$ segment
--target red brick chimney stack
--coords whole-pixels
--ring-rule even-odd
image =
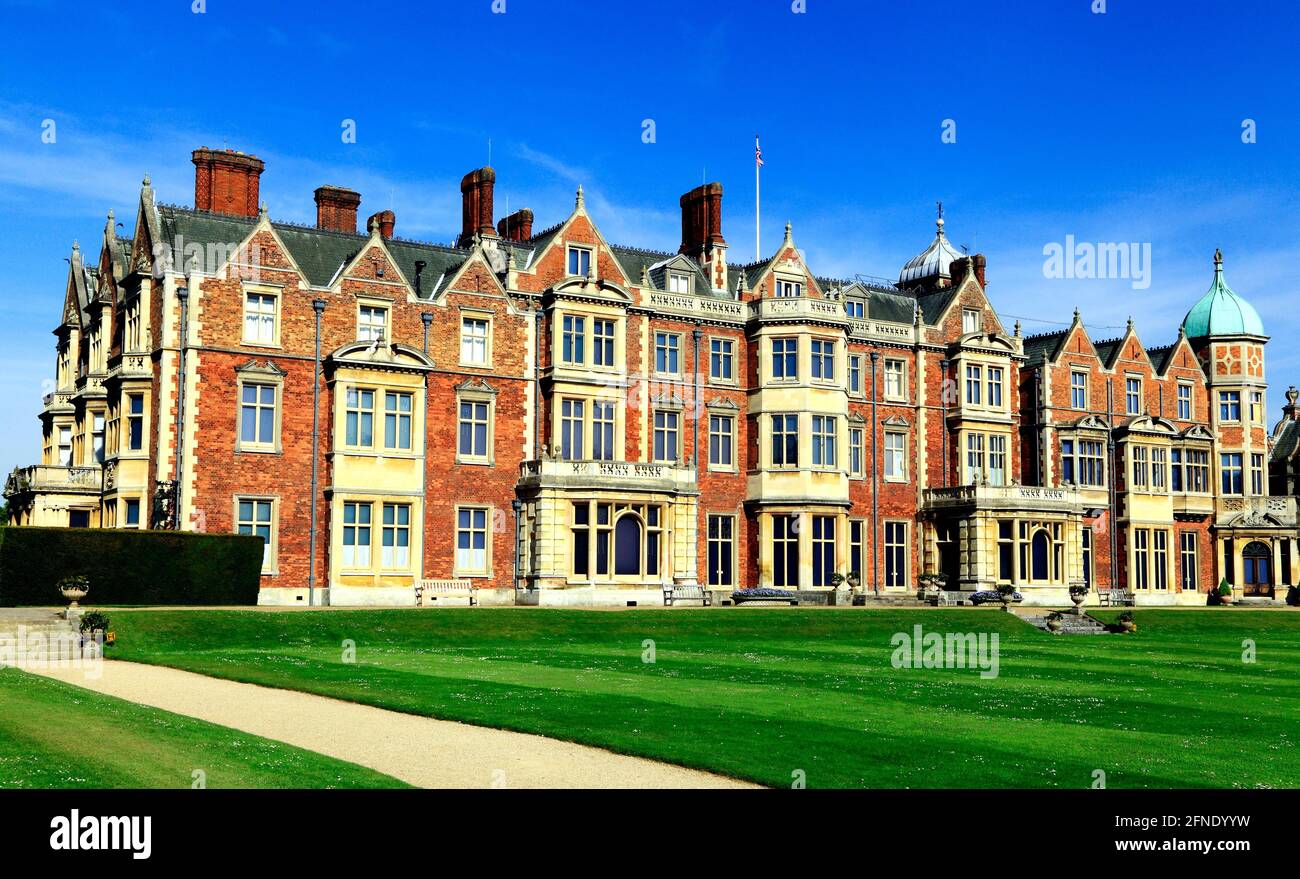
[[[986,288],[986,257],[981,253],[977,253],[971,258],[974,269],[975,276],[981,288]]]
[[[196,167],[195,182],[195,209],[255,218],[259,212],[259,178],[265,166],[263,161],[252,155],[232,150],[214,150],[202,147],[192,152],[192,161]]]
[[[464,247],[470,244],[475,234],[490,236],[495,234],[493,219],[493,197],[496,172],[490,167],[483,167],[467,174],[461,181],[462,205],[462,232],[458,239],[458,246]]]
[[[682,242],[678,252],[685,254],[697,255],[717,245],[725,245],[721,230],[721,204],[723,189],[720,183],[715,182],[702,185],[681,196],[680,203],[682,214]]]
[[[367,219],[366,228],[367,234],[373,223],[378,223],[380,233],[382,238],[389,239],[393,237],[395,222],[395,215],[393,211],[389,210],[383,210],[372,215]]]
[[[513,241],[526,241],[532,237],[533,213],[529,208],[523,208],[502,219],[497,225],[497,232],[502,238]]]
[[[315,200],[317,207],[317,228],[356,234],[357,230],[357,214],[361,196],[358,192],[345,188],[333,186],[321,186],[315,190]]]

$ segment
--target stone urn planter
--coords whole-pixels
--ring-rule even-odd
[[[1004,611],[1009,612],[1015,595],[1014,587],[1010,586],[999,587],[999,596],[1002,603]]]
[[[1071,588],[1069,593],[1070,598],[1074,605],[1074,614],[1079,615],[1083,614],[1082,606],[1086,600],[1088,594],[1087,589]]]
[[[1117,624],[1124,633],[1132,633],[1137,631],[1137,625],[1134,620],[1131,612],[1126,611],[1117,618]]]
[[[1056,633],[1061,631],[1063,623],[1060,613],[1055,613],[1046,617],[1046,623],[1047,627],[1051,632]]]
[[[64,578],[58,585],[61,595],[70,602],[64,616],[69,617],[80,614],[79,602],[85,598],[89,590],[88,579],[83,576],[77,575]]]

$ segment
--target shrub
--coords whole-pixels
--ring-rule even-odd
[[[84,576],[90,581],[87,602],[97,605],[255,605],[259,589],[263,547],[261,539],[251,536],[115,529],[84,529],[0,526],[0,606],[42,606],[62,604],[58,584],[67,577]]]
[[[83,615],[80,624],[80,632],[85,633],[100,630],[107,632],[110,620],[106,615],[98,611],[93,611]]]
[[[1129,623],[1134,622],[1134,613],[1130,610],[1125,610],[1118,615],[1116,619],[1117,623]]]
[[[1286,598],[1286,603],[1291,606],[1300,606],[1300,587],[1296,586],[1289,586]]]
[[[1220,581],[1217,592],[1221,596],[1231,596],[1232,592],[1231,584],[1225,578]]]

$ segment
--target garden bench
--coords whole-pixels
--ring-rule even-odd
[[[416,606],[432,606],[438,602],[440,597],[467,597],[469,607],[476,606],[478,602],[477,597],[478,587],[469,580],[465,579],[422,579],[417,582],[415,589]]]
[[[712,599],[709,590],[697,584],[674,584],[664,586],[663,590],[664,606],[671,606],[677,601],[700,601],[702,606],[711,606]]]
[[[1134,606],[1134,595],[1132,591],[1123,589],[1112,589],[1108,590],[1099,590],[1098,595],[1101,606]]]

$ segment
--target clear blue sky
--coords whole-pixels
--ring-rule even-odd
[[[613,242],[673,250],[679,238],[678,195],[707,178],[724,183],[724,231],[737,262],[754,259],[753,136],[763,142],[763,250],[774,250],[786,220],[819,274],[891,276],[933,237],[934,201],[943,199],[950,238],[988,255],[989,292],[1008,326],[1020,315],[1028,333],[1050,330],[1078,305],[1097,339],[1117,335],[1131,313],[1148,345],[1172,342],[1183,313],[1210,285],[1214,247],[1224,249],[1228,281],[1258,307],[1274,340],[1268,351],[1273,407],[1288,383],[1300,382],[1297,217],[1300,159],[1294,3],[1203,0],[1107,0],[1105,15],[1091,12],[1092,0],[894,3],[806,0],[806,13],[794,14],[790,0],[609,2],[506,0],[506,14],[492,14],[492,0],[279,3],[206,0],[206,13],[194,14],[189,0],[124,4],[0,0],[7,49],[0,57],[0,390],[9,418],[0,442],[2,470],[38,459],[40,398],[54,370],[53,341],[73,238],[95,250],[108,208],[130,228],[141,176],[148,171],[163,202],[192,203],[192,148],[231,146],[265,158],[262,193],[276,219],[312,221],[314,187],[328,182],[362,191],[362,215],[392,206],[399,235],[445,242],[459,229],[458,178],[490,157],[498,173],[497,208],[531,206],[541,228],[564,217],[581,182],[596,222]],[[1045,279],[1043,247],[1069,235],[1079,241],[1151,244],[1150,287],[1136,290],[1128,280]],[[1242,144],[1244,119],[1256,120],[1258,143]],[[341,142],[344,119],[356,120],[357,143]],[[956,121],[956,143],[941,143],[943,120]],[[56,143],[41,143],[45,119],[56,121]],[[656,121],[656,143],[641,141],[644,119]]]

